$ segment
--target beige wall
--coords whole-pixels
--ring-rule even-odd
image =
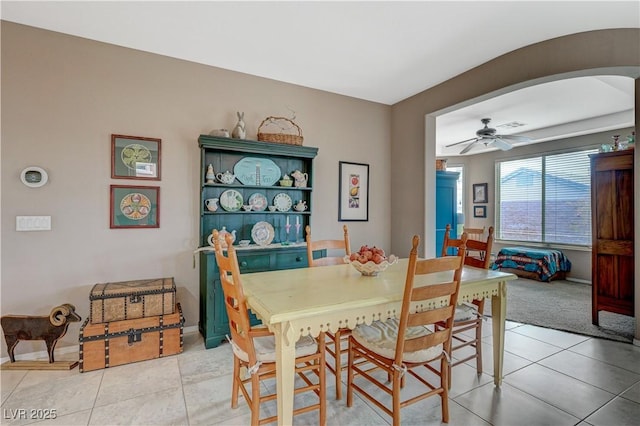
[[[1,313],[46,314],[55,303],[73,302],[84,319],[88,313],[88,293],[93,283],[161,276],[175,276],[188,325],[197,325],[198,274],[190,254],[197,244],[199,207],[198,194],[199,160],[197,136],[214,128],[234,126],[236,110],[244,111],[250,139],[254,137],[260,121],[268,115],[288,115],[287,105],[296,110],[298,123],[304,131],[305,145],[319,147],[315,179],[323,184],[315,188],[313,203],[315,236],[334,236],[337,223],[338,160],[362,162],[371,164],[370,221],[349,223],[353,244],[375,243],[398,255],[406,255],[412,234],[425,235],[425,226],[434,222],[432,204],[435,153],[431,142],[424,146],[436,119],[424,117],[448,107],[559,74],[611,67],[630,67],[615,71],[638,77],[640,31],[636,30],[615,30],[572,35],[530,46],[497,58],[436,87],[390,107],[333,94],[5,22],[2,22],[2,41],[1,241]],[[144,230],[109,230],[109,185],[140,182],[110,179],[110,133],[162,138],[161,228]],[[15,232],[15,217],[19,215],[52,215],[53,230],[38,232]],[[19,182],[19,172],[27,165],[42,165],[50,174],[50,184],[38,189],[27,188]],[[79,325],[74,324],[60,346],[76,344]],[[20,343],[17,354],[44,349],[40,344]],[[7,349],[2,341],[2,357]]]
[[[390,248],[390,107],[279,82],[10,23],[2,21],[2,96],[1,197],[2,209],[1,308],[3,314],[48,314],[53,305],[66,302],[73,303],[84,320],[88,314],[88,294],[93,283],[174,275],[187,326],[198,325],[198,269],[193,268],[192,252],[197,246],[199,227],[199,162],[198,135],[219,127],[233,128],[237,111],[244,111],[248,137],[255,139],[258,125],[267,115],[290,116],[287,105],[294,109],[305,137],[304,145],[318,147],[313,198],[314,235],[319,238],[342,235],[337,218],[338,160],[371,164],[369,222],[348,222],[354,247],[367,243]],[[162,180],[158,183],[110,179],[110,137],[111,133],[162,138]],[[160,229],[109,230],[109,184],[147,184],[160,186]],[[52,231],[15,232],[17,215],[51,215]],[[39,165],[49,172],[50,183],[39,189],[28,188],[19,181],[20,170],[29,165]],[[19,343],[16,354],[44,350],[44,343]],[[74,324],[59,347],[77,344],[78,324]],[[2,356],[6,356],[6,345],[2,340]]]
[[[435,223],[435,216],[432,210],[426,208],[434,197],[435,174],[435,117],[446,109],[545,81],[581,75],[616,74],[638,78],[640,74],[640,29],[616,29],[580,33],[549,40],[519,49],[492,60],[441,84],[394,105],[392,111],[391,155],[393,166],[406,165],[404,169],[414,171],[416,178],[412,180],[416,184],[406,185],[406,173],[394,173],[390,176],[393,189],[391,197],[392,213],[391,220],[392,236],[391,249],[399,255],[406,255],[406,242],[411,234],[418,233],[430,242]],[[636,214],[636,264],[640,264],[640,221]],[[640,342],[640,304],[636,303],[636,339]],[[636,301],[640,299],[640,268],[636,269]],[[640,94],[636,82],[636,129],[640,114],[638,106]],[[638,182],[640,151],[636,149],[636,182]],[[637,184],[635,191],[637,201],[640,188]]]

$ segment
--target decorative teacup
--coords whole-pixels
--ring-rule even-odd
[[[271,212],[275,212],[276,210],[276,206],[268,206],[268,210]]]
[[[243,210],[247,211],[251,211],[252,210],[252,206],[250,205],[244,205],[242,206]]]

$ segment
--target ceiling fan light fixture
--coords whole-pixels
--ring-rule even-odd
[[[512,121],[512,122],[501,124],[496,126],[496,128],[501,128],[508,129],[520,127],[524,126],[527,124],[517,121]]]

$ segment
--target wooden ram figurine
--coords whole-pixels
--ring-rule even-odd
[[[15,362],[14,350],[20,340],[44,340],[46,344],[49,358],[49,363],[54,363],[54,349],[57,341],[64,336],[71,322],[77,322],[81,320],[80,316],[75,313],[75,307],[70,304],[64,304],[53,308],[49,316],[33,316],[11,315],[2,316],[0,320],[4,335],[11,363]]]

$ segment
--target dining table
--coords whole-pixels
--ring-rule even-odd
[[[279,425],[292,425],[294,392],[295,344],[300,337],[307,335],[317,337],[322,333],[345,327],[352,329],[361,324],[397,316],[400,312],[409,259],[404,257],[376,276],[364,276],[349,264],[240,274],[249,309],[275,334],[276,346],[277,409]],[[493,343],[494,380],[495,386],[501,386],[502,378],[505,326],[507,281],[517,279],[514,274],[465,266],[462,273],[458,303],[469,302],[475,299],[491,298]],[[444,272],[415,276],[414,286],[421,286],[451,280],[451,273]],[[447,300],[434,299],[420,309],[427,309],[445,304]]]

